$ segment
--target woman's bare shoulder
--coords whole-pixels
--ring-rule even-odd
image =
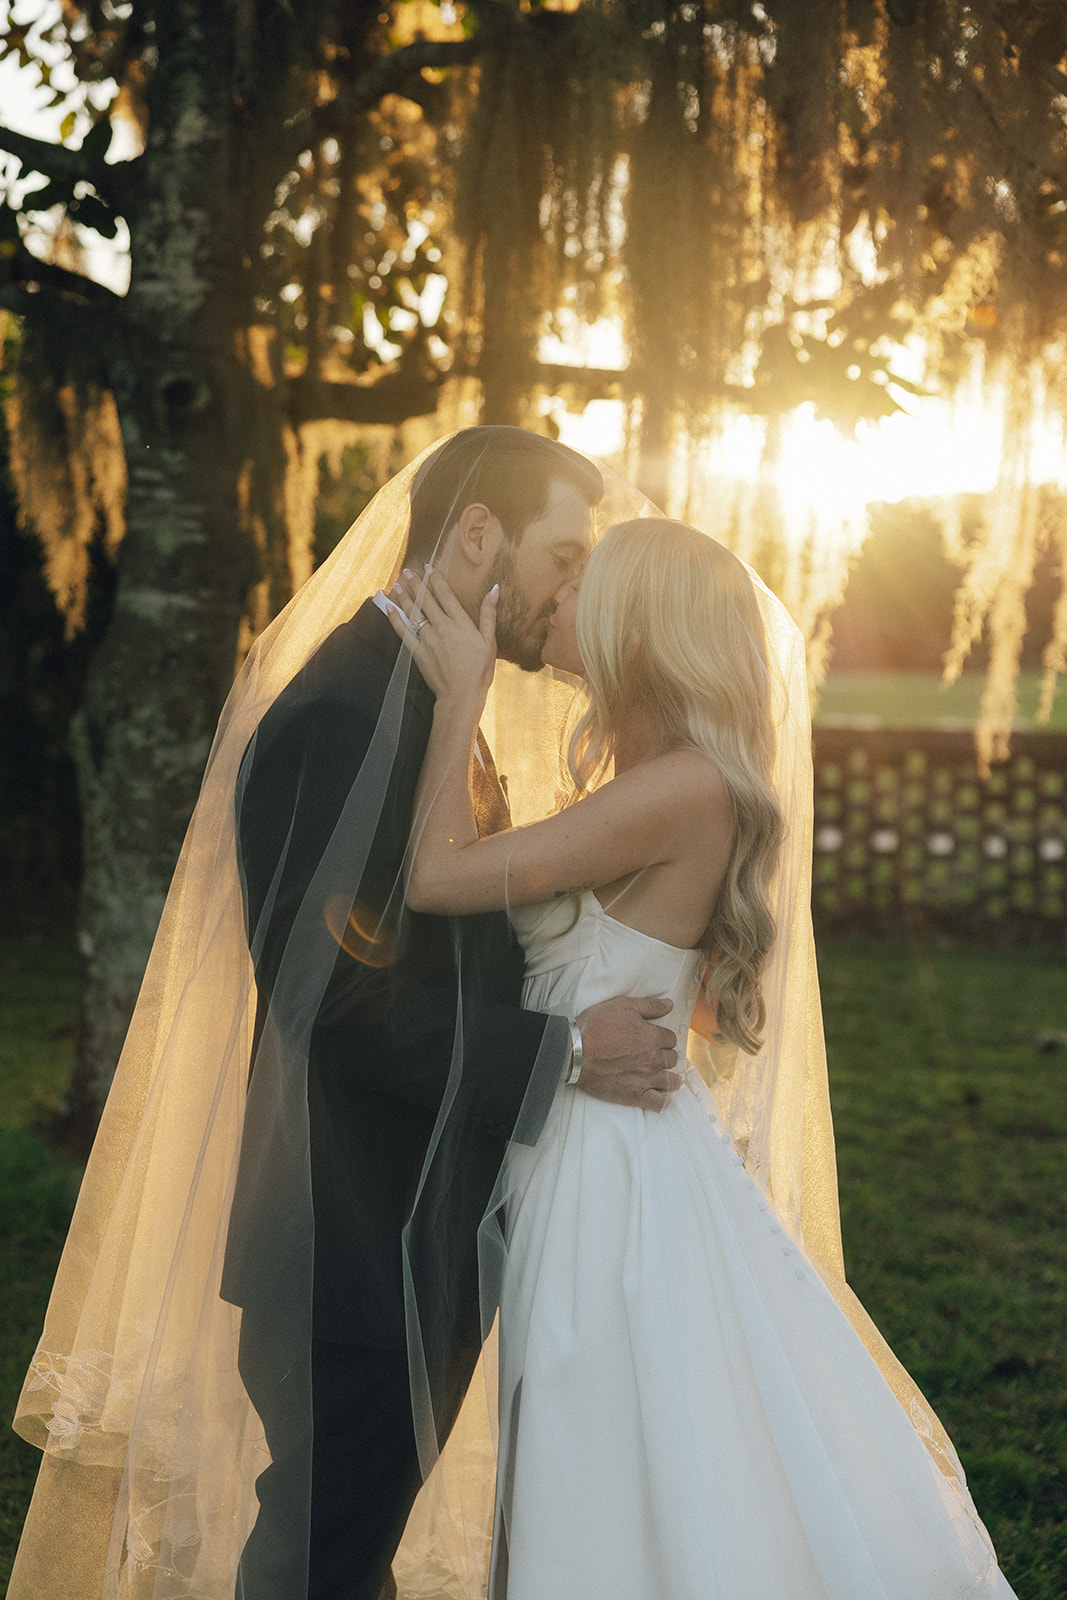
[[[676,795],[680,800],[691,799],[700,804],[728,798],[727,788],[720,769],[710,757],[702,751],[688,747],[669,750],[652,757],[647,764],[650,779]]]
[[[620,802],[627,793],[642,812],[653,812],[669,836],[674,824],[687,825],[698,819],[706,822],[716,818],[728,823],[732,817],[732,806],[727,786],[719,768],[705,753],[692,748],[678,748],[656,754],[625,770],[599,793],[616,788]]]

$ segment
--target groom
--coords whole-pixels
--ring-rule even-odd
[[[397,746],[353,917],[337,934],[341,948],[310,1038],[308,1076],[314,1239],[312,1382],[313,1423],[309,1600],[376,1600],[421,1481],[412,1411],[405,1290],[418,1309],[433,1425],[442,1444],[455,1418],[480,1348],[477,1233],[509,1137],[533,1143],[557,1084],[572,1074],[572,1034],[565,1021],[521,1010],[522,955],[503,914],[432,918],[400,910],[382,935],[402,872],[414,794],[432,717],[433,697],[413,666]],[[369,749],[400,649],[379,594],[331,634],[266,714],[246,755],[238,788],[238,844],[262,1016],[292,928],[292,906],[302,902]],[[497,656],[535,671],[558,593],[574,578],[591,546],[592,511],[604,491],[599,471],[581,455],[523,429],[466,429],[426,461],[413,481],[406,564],[433,561],[474,617],[488,588],[499,582]],[[241,1294],[239,1259],[227,1259],[226,1296],[243,1305],[240,1368],[264,1427],[274,1464],[256,1481],[261,1510],[241,1562],[237,1600],[281,1592],[275,1552],[295,1493],[286,1473],[286,1439],[307,1425],[288,1402],[284,1373],[271,1366],[271,1309]],[[677,1083],[674,1035],[652,1022],[669,1008],[658,1000],[617,999],[591,1008],[575,1019],[582,1048],[580,1090],[623,1104],[659,1107]],[[509,825],[508,803],[483,739],[473,787],[482,832]],[[463,1060],[457,1090],[454,1069],[457,1036]],[[455,1095],[451,1118],[443,1110],[446,1088]]]

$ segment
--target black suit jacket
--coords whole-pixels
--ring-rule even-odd
[[[314,1334],[320,1338],[378,1348],[401,1348],[406,1340],[401,1238],[405,1225],[424,1338],[449,1347],[478,1341],[476,1234],[508,1139],[514,1133],[547,1018],[520,1010],[523,957],[503,913],[434,918],[406,911],[398,889],[418,776],[430,729],[434,698],[413,666],[388,790],[359,891],[363,922],[384,916],[393,938],[378,966],[340,949],[310,1034],[308,1077],[314,1231]],[[260,1020],[271,998],[293,922],[369,748],[400,646],[388,620],[369,600],[351,620],[334,631],[265,715],[245,756],[238,793],[237,839],[250,942],[255,958]],[[454,1059],[458,993],[462,992],[462,1074],[415,1214],[415,1193]],[[223,1293],[242,1305],[240,1249],[232,1235]],[[532,1118],[524,1114],[524,1138],[535,1138],[548,1100]]]

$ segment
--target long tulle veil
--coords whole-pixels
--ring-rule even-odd
[[[241,1550],[256,1516],[255,1478],[268,1462],[264,1432],[237,1369],[241,1311],[221,1294],[241,1149],[251,1130],[271,1156],[251,1234],[264,1242],[254,1264],[258,1294],[274,1307],[281,1359],[310,1407],[312,1215],[306,1077],[308,1039],[338,946],[323,914],[322,883],[352,904],[382,810],[409,686],[410,658],[401,650],[370,747],[285,952],[284,984],[303,1022],[256,1037],[256,987],[246,930],[233,818],[243,755],[268,709],[334,629],[395,572],[404,546],[411,486],[428,451],[386,484],[329,558],[252,648],[226,704],[77,1207],[15,1424],[44,1454],[10,1589],[11,1600],[230,1600]],[[937,1420],[846,1287],[841,1250],[834,1150],[810,909],[812,808],[810,731],[802,639],[782,605],[756,578],[776,683],[777,791],[790,828],[773,890],[778,935],[765,978],[767,1041],[755,1058],[710,1048],[692,1036],[690,1050],[753,1177],[836,1294],[941,1468],[972,1515],[957,1457]],[[483,1358],[458,1422],[442,1451],[428,1369],[433,1312],[413,1289],[406,1308],[413,1411],[426,1484],[394,1566],[404,1596],[483,1596],[496,1480],[494,1315],[505,1246],[498,1209],[491,1202],[480,1235]],[[521,821],[550,809],[556,786],[558,736],[568,696],[550,677],[501,670],[484,726]],[[405,1239],[433,1248],[436,1202],[446,1186],[462,1110],[462,1042],[460,1038]],[[552,1033],[530,1077],[529,1126],[558,1078],[561,1044]],[[611,475],[600,526],[654,509]],[[307,1494],[292,1506],[293,1547],[308,1538]],[[250,1091],[248,1071],[254,1048],[261,1052]]]

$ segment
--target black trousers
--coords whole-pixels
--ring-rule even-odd
[[[239,1365],[248,1394],[263,1423],[273,1462],[255,1482],[260,1511],[240,1560],[235,1600],[355,1600],[378,1600],[421,1482],[411,1409],[407,1353],[312,1340],[312,1430],[309,1436],[306,1402],[271,1365],[269,1323],[260,1327],[244,1312]],[[451,1363],[448,1409],[440,1431],[443,1442],[455,1419],[479,1353],[468,1350]],[[307,1543],[307,1458],[311,1456],[310,1547]]]

